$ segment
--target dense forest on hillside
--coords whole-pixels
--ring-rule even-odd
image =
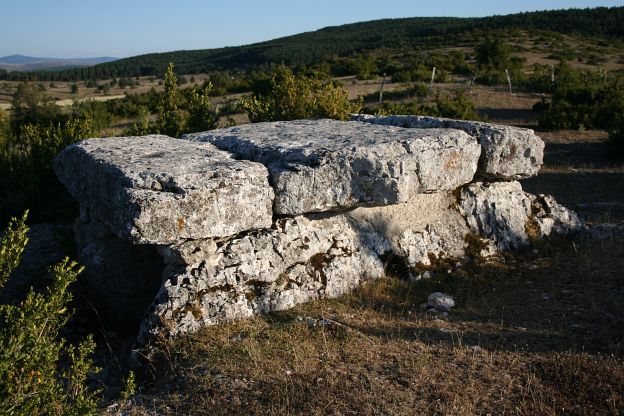
[[[385,48],[418,50],[424,48],[451,46],[474,46],[485,32],[491,33],[515,29],[573,34],[602,38],[624,38],[624,7],[579,9],[533,12],[477,18],[424,17],[380,20],[342,25],[245,46],[211,49],[147,54],[85,68],[76,68],[59,71],[11,72],[0,70],[0,80],[69,81],[107,79],[115,77],[131,77],[163,74],[169,62],[174,62],[179,73],[190,74],[218,71],[243,71],[267,67],[273,64],[283,63],[292,66],[302,66],[360,53],[364,51]]]

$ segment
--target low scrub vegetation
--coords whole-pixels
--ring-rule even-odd
[[[68,219],[74,216],[76,211],[74,205],[56,178],[52,170],[52,158],[66,146],[82,138],[96,136],[99,131],[94,118],[88,110],[83,113],[79,112],[79,108],[69,113],[62,113],[56,109],[54,104],[48,104],[43,101],[33,101],[23,106],[17,105],[11,118],[0,113],[0,223],[7,221],[10,216],[15,216],[29,207],[33,207],[33,218],[37,221],[49,220],[53,218]]]
[[[15,216],[27,209],[31,209],[31,218],[38,222],[56,220],[70,220],[76,216],[77,207],[58,180],[52,170],[52,160],[63,148],[81,139],[100,136],[110,125],[113,117],[134,117],[136,121],[122,133],[127,135],[164,134],[176,137],[180,134],[213,129],[219,124],[220,112],[213,107],[210,96],[212,86],[209,82],[202,89],[192,88],[179,93],[172,64],[166,73],[163,93],[150,92],[141,96],[128,96],[122,100],[103,102],[88,101],[76,103],[66,111],[54,103],[40,88],[28,83],[20,84],[14,97],[10,115],[0,109],[0,224],[5,223],[11,216]],[[152,113],[157,113],[154,120]]]
[[[318,118],[328,118],[340,120],[347,120],[350,114],[358,112],[361,107],[360,103],[353,103],[349,101],[347,92],[336,86],[331,82],[324,82],[320,79],[302,76],[296,77],[289,68],[282,67],[273,75],[268,91],[256,91],[252,97],[241,100],[240,106],[247,112],[250,121],[256,122]]]
[[[423,115],[468,120],[478,120],[479,116],[474,105],[467,94],[463,89],[455,92],[452,96],[442,95],[438,95],[433,103],[419,103],[418,101],[402,104],[386,103],[372,111],[379,115],[394,115],[398,114],[411,115]]]
[[[608,75],[604,72],[592,71],[581,71],[573,68],[563,60],[555,69],[555,82],[552,86],[553,92],[551,98],[545,98],[534,106],[534,110],[540,111],[539,126],[548,130],[561,130],[568,129],[583,130],[598,129],[608,131],[613,146],[614,156],[620,157],[624,156],[624,146],[622,142],[622,126],[624,122],[624,78],[615,74]]]
[[[0,392],[0,413],[4,415],[80,415],[95,414],[99,400],[98,391],[87,387],[87,377],[98,370],[90,359],[96,345],[90,336],[76,347],[59,336],[59,332],[66,324],[70,315],[68,305],[72,297],[69,288],[83,269],[75,263],[66,259],[50,269],[54,281],[45,294],[32,290],[17,304],[0,304]],[[28,240],[25,214],[20,220],[12,219],[0,242],[0,290],[18,265]]]
[[[159,103],[155,106],[158,118],[152,122],[149,107],[138,106],[137,122],[123,133],[130,135],[163,134],[173,137],[177,137],[181,134],[209,130],[217,127],[220,119],[220,112],[213,107],[210,97],[212,85],[209,81],[202,89],[190,88],[182,94],[178,94],[178,83],[173,64],[170,64],[164,77],[164,91],[155,98]],[[179,107],[182,104],[187,112],[181,112]]]

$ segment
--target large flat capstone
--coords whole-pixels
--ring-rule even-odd
[[[265,167],[258,163],[236,160],[208,143],[193,142],[154,135],[154,136],[89,139],[67,147],[54,160],[54,170],[71,195],[80,202],[82,209],[88,210],[90,216],[105,224],[120,238],[143,244],[170,244],[187,240],[233,235],[246,230],[271,227],[273,191],[268,182],[268,173]]]
[[[233,154],[236,158],[260,162],[268,168],[276,196],[273,211],[278,214],[296,215],[304,213],[330,211],[360,206],[379,206],[406,202],[418,194],[451,190],[471,181],[475,173],[481,150],[476,138],[458,129],[409,129],[392,126],[381,126],[356,122],[344,122],[329,120],[300,120],[296,121],[251,124],[183,136],[183,138],[195,142],[208,142]]]
[[[358,114],[352,117],[353,120],[380,125],[400,126],[405,128],[428,129],[452,128],[464,131],[473,136],[478,140],[482,148],[482,152],[477,175],[488,180],[515,180],[530,177],[537,174],[543,162],[544,142],[530,129],[479,122],[422,116],[409,115],[377,116]]]

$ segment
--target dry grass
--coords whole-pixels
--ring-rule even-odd
[[[412,285],[396,276],[373,282],[351,295],[339,299],[313,303],[279,314],[208,328],[195,335],[167,344],[153,361],[152,374],[131,407],[130,414],[418,414],[618,414],[624,410],[624,311],[620,300],[624,295],[623,275],[624,241],[609,241],[598,244],[588,241],[552,240],[539,245],[536,253],[530,250],[509,256],[504,263],[444,265],[433,279]],[[429,292],[437,290],[453,293],[458,304],[448,318],[437,318],[419,308]],[[308,318],[329,318],[327,325],[310,325]]]

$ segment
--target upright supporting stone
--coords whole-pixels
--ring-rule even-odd
[[[472,233],[487,239],[493,244],[492,251],[503,251],[518,248],[527,245],[531,237],[539,238],[553,234],[565,234],[575,232],[582,228],[584,224],[574,212],[557,203],[553,197],[545,195],[536,196],[523,192],[520,182],[473,183],[463,188],[461,192],[460,210],[465,217]]]
[[[170,244],[186,240],[232,235],[245,230],[271,227],[273,192],[267,181],[268,173],[265,167],[257,163],[232,159],[230,155],[217,149],[210,144],[178,140],[163,136],[144,136],[96,139],[89,139],[67,147],[55,159],[54,170],[71,195],[87,208],[91,217],[106,224],[120,238],[143,244]]]
[[[472,121],[468,121],[422,116],[403,115],[389,116],[376,116],[359,114],[352,116],[353,120],[380,125],[399,126],[408,128],[425,129],[429,128],[433,129],[450,128],[464,131],[477,139],[482,147],[482,152],[477,173],[480,178],[491,180],[515,180],[530,177],[537,174],[543,162],[544,143],[532,130]]]
[[[221,149],[229,151],[237,158],[260,162],[268,168],[276,194],[274,210],[277,214],[297,215],[301,213],[331,211],[361,206],[378,206],[405,202],[420,193],[451,190],[471,181],[476,170],[480,152],[476,139],[462,131],[450,129],[408,129],[329,120],[300,120],[287,122],[258,123],[184,136],[183,138],[197,142],[209,142]]]

